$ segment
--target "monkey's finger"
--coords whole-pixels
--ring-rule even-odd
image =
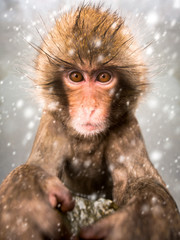
[[[80,232],[80,239],[103,239],[111,232],[112,228],[112,221],[110,221],[109,217],[107,217],[99,221],[91,226],[83,228]]]
[[[52,207],[57,207],[59,203],[60,205],[60,207],[63,212],[70,211],[74,208],[75,202],[72,197],[69,191],[65,189],[61,188],[54,188],[52,189],[51,190],[49,194],[49,201]]]
[[[56,197],[56,196],[51,193],[49,195],[49,201],[52,207],[55,208],[58,204]]]
[[[59,203],[61,208],[61,209],[63,212],[70,211],[74,208],[75,203],[70,192],[69,191],[60,181],[55,178],[50,180],[49,181],[47,185],[48,185],[48,191],[49,201],[52,207],[54,208],[58,206]]]

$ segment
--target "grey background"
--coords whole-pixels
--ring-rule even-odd
[[[115,10],[117,9],[123,16],[127,16],[127,21],[130,25],[132,30],[143,46],[153,40],[152,44],[145,52],[147,60],[150,66],[151,74],[150,78],[151,86],[149,93],[144,99],[137,112],[137,116],[141,126],[147,147],[151,160],[160,173],[167,184],[167,186],[180,207],[180,101],[180,35],[180,0],[111,0],[111,3],[107,0],[104,6],[110,6]],[[32,72],[33,60],[36,55],[32,48],[28,45],[27,41],[31,41],[39,45],[40,39],[37,33],[36,28],[43,34],[53,23],[53,19],[58,16],[58,14],[67,10],[74,5],[73,1],[53,0],[0,0],[0,111],[0,183],[10,171],[19,165],[25,162],[29,155],[41,114],[41,109],[34,98],[33,88],[30,80],[26,75],[31,76]],[[39,15],[41,15],[47,25],[45,27]],[[79,1],[74,4],[77,5]]]

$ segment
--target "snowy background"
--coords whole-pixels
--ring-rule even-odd
[[[117,9],[123,16],[127,16],[133,31],[143,45],[153,41],[152,45],[146,50],[146,55],[150,62],[152,76],[150,80],[151,84],[150,92],[143,101],[137,112],[137,116],[141,126],[149,154],[151,160],[162,176],[180,208],[180,0],[111,0],[111,6],[107,0],[104,5],[110,7],[115,10]],[[33,63],[33,59],[36,55],[35,51],[27,44],[28,40],[39,44],[40,40],[36,28],[43,34],[49,26],[53,24],[54,17],[72,7],[72,1],[64,0],[0,0],[0,99],[0,183],[10,171],[19,165],[25,162],[29,155],[38,125],[41,114],[41,110],[33,97],[33,88],[30,80],[26,77],[27,72],[30,76]],[[43,25],[40,15],[42,16],[47,26]]]

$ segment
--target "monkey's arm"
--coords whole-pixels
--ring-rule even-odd
[[[21,166],[12,171],[3,182],[0,187],[0,239],[5,240],[10,239],[19,240],[32,239],[41,240],[45,237],[56,239],[63,237],[69,239],[69,234],[63,217],[55,208],[57,202],[61,203],[61,211],[67,211],[72,209],[74,205],[70,193],[56,177],[52,177],[39,167],[31,165],[21,165]]]
[[[165,187],[164,183],[159,175],[150,162],[148,158],[140,130],[136,120],[134,119],[130,124],[131,127],[127,126],[121,131],[115,133],[110,140],[109,148],[107,152],[108,159],[113,182],[113,198],[120,207],[116,213],[104,218],[85,230],[82,230],[81,235],[82,239],[99,239],[128,240],[135,240],[133,239],[144,240],[155,239],[160,240],[164,239],[171,240],[175,240],[179,239],[180,223],[180,218],[176,204]]]
[[[111,173],[113,184],[113,200],[119,205],[125,204],[129,200],[126,196],[132,184],[138,184],[139,180],[149,179],[154,181],[164,186],[165,188],[165,184],[155,168],[150,161],[147,153],[143,138],[137,121],[135,117],[125,123],[116,130],[116,132],[112,132],[112,134],[110,137],[107,150],[106,152],[107,164]]]
[[[6,240],[7,239],[21,240],[33,238],[37,240],[41,240],[45,238],[50,239],[59,239],[63,236],[63,239],[69,239],[69,234],[63,217],[56,208],[59,202],[61,206],[61,211],[65,212],[72,209],[74,205],[70,192],[65,187],[56,176],[57,168],[58,164],[57,159],[60,150],[57,146],[60,140],[57,136],[58,130],[60,131],[60,129],[56,128],[56,132],[52,127],[53,121],[49,116],[49,121],[45,121],[42,119],[36,139],[31,156],[26,164],[20,166],[10,173],[0,186],[0,239]]]
[[[39,166],[45,170],[45,171],[54,176],[58,176],[59,170],[61,167],[62,169],[63,159],[69,155],[71,151],[69,143],[65,134],[64,133],[62,125],[59,121],[55,120],[54,116],[47,112],[43,114],[40,123],[33,146],[31,154],[27,162],[27,164],[32,164],[38,166]]]
[[[177,207],[174,201],[170,195],[163,186],[158,184],[157,182],[144,180],[137,182],[135,187],[135,183],[129,191],[129,203],[123,206],[115,213],[109,216],[102,219],[90,227],[83,229],[81,233],[80,232],[81,239],[103,239],[110,240],[108,239],[119,240],[162,240],[179,240],[180,238],[179,234],[180,228],[180,217],[178,212]]]

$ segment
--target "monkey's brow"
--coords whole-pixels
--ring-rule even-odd
[[[114,70],[115,70],[118,68],[114,66],[103,66],[103,65],[96,68],[90,70],[86,69],[82,68],[84,67],[79,67],[75,65],[67,66],[69,65],[64,65],[62,69],[61,71],[60,69],[61,72],[68,71],[66,72],[71,71],[82,71],[86,73],[91,76],[95,74],[98,71]],[[61,66],[62,68],[62,65]]]

